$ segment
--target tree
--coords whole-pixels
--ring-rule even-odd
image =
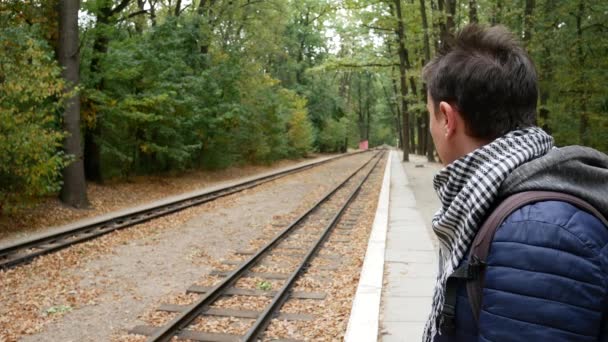
[[[475,0],[469,0],[469,22],[472,23],[478,23],[477,5],[477,1]]]
[[[89,205],[86,193],[86,184],[84,174],[84,167],[80,120],[80,103],[78,87],[79,81],[79,35],[78,22],[79,0],[59,0],[59,32],[58,59],[63,69],[62,73],[67,85],[66,91],[70,94],[66,102],[63,118],[64,128],[68,134],[64,141],[64,149],[67,154],[74,156],[74,160],[63,169],[63,185],[61,189],[60,197],[63,202],[77,208],[85,208]]]
[[[410,140],[410,132],[409,125],[410,127],[407,98],[408,93],[407,82],[407,70],[409,66],[408,57],[408,52],[406,46],[405,26],[401,6],[401,0],[394,0],[394,5],[393,10],[396,15],[397,21],[397,28],[395,32],[398,44],[399,67],[401,98],[402,105],[401,106],[402,113],[403,161],[409,161],[409,155],[410,149],[407,142]]]
[[[312,149],[313,138],[312,125],[305,109],[306,101],[300,98],[295,100],[291,115],[288,124],[288,137],[289,145],[292,150],[292,154],[295,156],[300,157],[306,156]],[[295,94],[291,95],[295,97]]]
[[[129,4],[131,0],[121,0],[120,3],[113,8],[113,0],[93,0],[89,2],[89,10],[95,14],[96,19],[94,32],[95,36],[92,51],[92,57],[90,63],[90,71],[92,83],[89,87],[99,90],[104,90],[105,82],[101,68],[101,63],[102,59],[107,52],[109,42],[111,37],[110,33],[112,28],[112,17],[124,10]],[[102,117],[96,117],[91,120],[91,125],[85,131],[85,157],[84,161],[86,178],[95,181],[102,181],[101,160],[101,148],[97,140],[98,140],[101,134],[101,125]]]
[[[430,42],[429,27],[426,12],[426,6],[424,0],[419,0],[423,33],[423,50],[424,52],[423,65],[426,65],[430,60],[431,53],[430,48]],[[430,132],[430,126],[429,117],[425,112],[424,117],[424,123],[426,139],[425,138],[426,148],[426,155],[429,162],[435,162],[434,153],[434,146]],[[422,89],[423,101],[425,105],[427,101],[427,88],[425,83],[423,83]],[[472,5],[477,6],[473,0]]]
[[[426,86],[420,77],[422,68],[459,27],[471,22],[504,24],[521,39],[538,67],[540,95],[539,125],[553,134],[558,145],[582,143],[608,152],[608,105],[605,81],[608,68],[607,3],[597,0],[558,1],[554,0],[523,0],[509,3],[502,0],[287,0],[283,1],[265,0],[82,0],[83,12],[79,37],[74,34],[75,23],[74,0],[60,2],[73,21],[59,23],[56,0],[0,0],[0,200],[5,207],[19,207],[33,198],[59,192],[63,167],[70,160],[65,176],[64,197],[73,182],[68,172],[82,162],[78,148],[78,104],[85,137],[85,174],[89,179],[98,180],[164,172],[177,172],[193,168],[220,168],[241,163],[268,163],[281,158],[300,157],[313,150],[342,151],[348,143],[355,148],[359,140],[368,140],[372,146],[385,143],[401,145],[406,159],[411,151],[434,159],[426,107]],[[62,62],[64,79],[56,59]],[[64,127],[59,115],[65,113]]]
[[[40,16],[26,12],[33,9],[28,6],[21,8],[24,4],[20,1],[12,3],[0,3],[0,213],[11,213],[29,205],[40,197],[56,193],[61,188],[61,171],[68,161],[60,146],[65,135],[61,128],[61,123],[57,115],[63,108],[65,83],[61,77],[61,70],[54,58],[53,50],[47,39],[54,37],[50,32],[54,31],[55,24],[47,21],[46,17],[54,18],[50,11],[48,16],[42,16],[45,20],[32,25],[30,19]],[[43,9],[47,14],[45,6],[36,6],[35,9]]]

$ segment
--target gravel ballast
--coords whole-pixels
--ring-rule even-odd
[[[372,155],[364,154],[349,157],[262,185],[253,189],[96,239],[38,259],[31,264],[0,273],[0,340],[13,341],[21,337],[25,341],[85,341],[124,340],[124,333],[133,326],[148,323],[151,315],[162,321],[176,314],[154,311],[160,304],[192,300],[191,295],[184,295],[186,288],[194,283],[210,285],[214,282],[202,277],[214,269],[227,266],[219,262],[233,257],[237,250],[253,249],[267,238],[280,225],[290,221]]]
[[[293,292],[324,294],[324,298],[310,299],[290,298],[281,308],[281,315],[289,314],[307,318],[294,320],[273,319],[263,340],[283,339],[288,340],[326,341],[343,339],[366,248],[372,221],[375,215],[375,206],[384,169],[382,162],[378,167],[329,237],[320,253],[320,257],[315,258],[301,278],[297,282]],[[242,335],[252,324],[251,320],[231,318],[204,317],[199,319],[187,329],[209,333],[232,334]],[[228,309],[242,309],[262,311],[270,300],[249,296],[233,296],[215,303],[212,307]],[[324,227],[330,221],[322,218],[323,214],[313,214],[306,221],[295,239],[291,237],[286,240],[293,247],[303,247],[308,245],[309,234]],[[281,281],[247,277],[237,281],[236,288],[256,289],[262,281],[271,289],[278,289],[285,283]],[[147,324],[155,326],[163,325],[175,316],[166,313],[161,316],[156,314],[143,319]],[[346,194],[352,192],[352,187],[328,202],[324,211],[343,203]],[[267,272],[287,273],[293,270],[289,262],[282,266],[270,269],[256,267],[256,271]],[[145,337],[138,335],[123,335],[116,339],[120,341],[145,341]],[[249,250],[256,248],[263,243],[262,238],[255,240]],[[213,280],[202,280],[203,285],[211,285],[220,281],[215,277]],[[281,253],[290,253],[287,249],[280,249]],[[291,257],[284,257],[282,261],[291,261]],[[275,257],[270,257],[268,261],[272,261]],[[276,231],[269,234],[274,235]]]

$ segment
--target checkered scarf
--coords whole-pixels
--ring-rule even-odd
[[[441,313],[443,306],[447,279],[466,256],[467,251],[498,193],[501,184],[514,169],[527,162],[546,154],[554,146],[552,137],[536,126],[520,130],[513,131],[474,151],[453,162],[440,171],[434,178],[434,187],[440,199],[442,206],[432,219],[432,227],[440,242],[439,261],[439,271],[434,292],[432,310],[426,325],[423,341],[431,342],[439,331]]]

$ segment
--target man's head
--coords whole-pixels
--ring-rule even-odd
[[[528,55],[511,33],[503,25],[486,28],[476,25],[468,25],[458,33],[452,41],[446,42],[435,58],[426,65],[423,71],[423,78],[427,85],[428,93],[428,102],[427,106],[431,116],[431,132],[440,157],[443,163],[447,164],[483,145],[515,129],[529,127],[535,123],[538,92],[536,72],[533,64]]]

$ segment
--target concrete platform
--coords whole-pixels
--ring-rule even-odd
[[[430,310],[437,266],[437,254],[417,205],[413,191],[409,186],[407,176],[401,162],[401,154],[392,150],[387,168],[372,232],[361,275],[360,283],[356,294],[345,338],[346,341],[382,341],[386,342],[407,341],[421,341],[424,325]]]

